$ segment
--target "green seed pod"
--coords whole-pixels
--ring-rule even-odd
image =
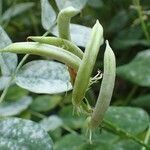
[[[27,38],[30,39],[36,42],[48,44],[63,48],[68,51],[76,55],[80,58],[82,59],[83,55],[83,53],[81,49],[71,42],[67,40],[61,38],[53,37],[49,37],[35,36],[31,36]]]
[[[74,8],[75,7],[68,7],[60,11],[58,15],[57,22],[59,37],[63,39],[65,39],[71,41],[70,28],[70,22],[71,18],[79,13],[79,10]],[[74,72],[76,71],[72,70],[74,69],[68,66],[68,69],[71,79],[72,86],[74,84],[74,80],[75,80],[74,76]]]
[[[58,27],[59,37],[65,39],[69,40],[70,41],[71,41],[70,32],[70,22],[71,18],[78,14],[79,12],[79,10],[74,8],[75,7],[68,7],[60,11],[60,13],[58,15],[57,21]]]
[[[97,56],[99,51],[99,49],[103,42],[103,29],[99,22],[100,21],[97,21],[92,30],[91,36],[89,41],[86,47],[84,55],[79,68],[74,85],[73,92],[72,100],[73,104],[74,105],[78,107],[83,99],[84,99],[85,93],[88,87],[93,68],[96,61]]]
[[[79,66],[81,62],[81,59],[75,55],[61,48],[54,46],[46,44],[42,44],[34,42],[17,42],[19,43],[15,43],[11,44],[3,49],[0,50],[0,52],[8,52],[24,54],[33,54],[42,56],[51,58],[64,63],[72,68],[77,71]]]
[[[109,45],[108,41],[106,41],[106,49],[104,55],[104,72],[102,81],[100,89],[100,92],[98,97],[97,102],[91,117],[90,126],[91,128],[95,128],[99,126],[102,122],[104,115],[108,108],[110,104],[111,99],[114,87],[116,72],[116,65],[115,56],[112,50]]]

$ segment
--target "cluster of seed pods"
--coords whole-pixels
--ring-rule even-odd
[[[89,86],[90,81],[92,73],[97,57],[100,47],[104,43],[103,34],[103,29],[98,20],[96,22],[92,29],[90,37],[85,49],[84,54],[80,48],[71,42],[70,29],[70,21],[72,17],[79,13],[79,11],[72,7],[68,7],[68,8],[61,10],[59,14],[58,13],[57,24],[59,35],[59,37],[50,37],[32,36],[27,38],[35,42],[22,42],[14,43],[4,48],[0,52],[8,52],[26,54],[32,54],[49,57],[56,60],[61,62],[67,65],[72,81],[73,88],[72,99],[73,106],[78,109],[84,103],[83,100],[85,98],[85,94]],[[108,41],[106,41],[106,47],[104,55],[104,67],[103,78],[101,84],[99,95],[95,106],[89,114],[90,118],[89,123],[89,127],[92,129],[98,127],[102,122],[105,113],[109,106],[111,99],[114,86],[116,70],[115,56],[112,50],[109,45]]]

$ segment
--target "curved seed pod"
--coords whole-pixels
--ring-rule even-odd
[[[71,18],[79,13],[79,10],[74,8],[75,7],[68,7],[66,8],[61,10],[58,15],[57,22],[58,29],[59,35],[60,38],[65,39],[71,41],[70,28],[70,22]],[[72,86],[74,84],[75,78],[74,80],[74,75],[71,70],[74,68],[68,67],[69,74],[70,74]]]
[[[92,30],[91,36],[89,41],[86,47],[85,52],[77,73],[76,79],[74,85],[73,92],[72,101],[75,106],[79,106],[82,100],[84,99],[85,93],[88,87],[90,79],[91,74],[99,51],[99,49],[103,42],[103,29],[99,22],[100,21],[97,21]]]
[[[67,40],[61,38],[53,37],[49,37],[35,36],[31,36],[27,38],[30,39],[36,42],[48,44],[53,45],[58,47],[62,47],[66,50],[71,52],[72,53],[76,55],[80,58],[82,59],[83,55],[83,53],[81,49],[71,42]]]
[[[70,33],[70,22],[71,18],[78,14],[80,12],[79,10],[74,8],[75,7],[68,7],[66,8],[61,10],[59,14],[58,15],[57,21],[58,27],[59,37],[64,39],[71,40]]]
[[[79,66],[81,62],[81,59],[75,55],[61,48],[55,47],[57,46],[53,46],[46,44],[41,44],[34,42],[17,42],[19,43],[14,43],[8,46],[1,50],[0,51],[1,52],[8,52],[24,54],[25,53],[29,54],[33,54],[42,56],[51,58],[64,63],[72,68],[77,71]]]
[[[91,128],[95,128],[99,126],[101,123],[103,119],[104,115],[110,104],[111,99],[114,87],[116,72],[116,65],[115,56],[112,50],[109,45],[108,41],[106,41],[106,49],[104,55],[104,72],[102,81],[100,89],[100,92],[98,97],[97,102],[91,117],[90,126]]]

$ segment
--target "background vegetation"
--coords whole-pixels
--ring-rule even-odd
[[[71,22],[89,27],[92,27],[98,18],[104,29],[104,37],[109,40],[111,46],[116,56],[117,64],[117,76],[111,106],[106,115],[106,119],[114,123],[114,125],[130,133],[141,140],[145,141],[148,145],[148,136],[150,136],[149,122],[150,104],[150,33],[150,0],[142,0],[139,4],[139,0],[124,0],[120,1],[116,0],[87,0],[85,5],[80,14],[74,17]],[[50,135],[54,142],[54,148],[57,150],[69,150],[70,148],[74,150],[96,150],[100,149],[105,150],[117,150],[121,149],[126,150],[144,150],[144,147],[137,143],[120,131],[106,129],[98,130],[93,136],[93,145],[88,144],[88,138],[85,133],[85,120],[84,116],[72,116],[71,92],[64,93],[56,95],[51,95],[35,94],[12,84],[9,88],[4,101],[0,106],[0,116],[2,117],[15,116],[39,122]],[[31,35],[37,36],[41,36],[47,31],[47,22],[41,22],[41,2],[36,0],[0,0],[0,20],[1,26],[7,33],[14,43],[15,42],[26,41],[26,38]],[[94,106],[99,91],[100,81],[99,83],[94,84],[86,96],[90,101],[90,103]],[[104,46],[103,46],[97,59],[97,62],[92,76],[96,75],[98,70],[103,70],[103,58]],[[56,13],[60,12],[55,1],[51,0],[49,1]],[[36,60],[41,59],[41,57],[33,56],[29,56],[26,63],[32,60]],[[5,86],[1,78],[0,79],[0,89],[2,93]],[[24,55],[19,55],[19,61],[23,56]],[[83,45],[79,46],[84,50]],[[75,31],[80,33],[82,31]],[[50,32],[49,35],[53,35]]]

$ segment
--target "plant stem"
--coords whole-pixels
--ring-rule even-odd
[[[22,59],[18,65],[15,71],[15,74],[17,74],[19,69],[21,68],[23,64],[29,56],[29,54],[26,54]]]
[[[31,110],[29,110],[30,113],[35,116],[41,119],[48,118],[48,117],[38,112]],[[62,128],[71,133],[75,135],[78,134],[77,132],[73,130],[68,126],[64,124],[63,123]]]
[[[38,112],[31,110],[28,111],[32,114],[32,115],[37,117],[41,119],[47,118],[48,117]]]
[[[43,34],[42,37],[46,37],[50,32],[50,30],[49,30]]]
[[[71,133],[72,134],[77,135],[78,133],[70,128],[69,126],[65,125],[61,126],[67,131]]]
[[[104,127],[106,130],[111,131],[120,136],[122,136],[126,138],[128,138],[138,143],[146,148],[148,149],[146,150],[150,150],[150,145],[146,145],[148,144],[139,139],[135,136],[120,128],[113,124],[109,121],[107,120],[103,120]]]
[[[132,98],[136,92],[138,88],[138,86],[133,86],[133,87],[125,100],[125,105],[128,105],[132,99]]]
[[[142,28],[146,38],[148,41],[149,43],[150,41],[150,36],[146,25],[143,18],[142,9],[140,5],[140,0],[135,0],[133,1],[137,9],[137,10],[141,24]]]
[[[150,137],[150,124],[146,134],[144,141],[145,144],[148,144]],[[141,150],[146,150],[145,146],[144,148],[143,146]]]
[[[3,101],[8,91],[10,85],[11,85],[13,78],[13,76],[11,76],[9,80],[2,93],[0,97],[0,103]]]
[[[10,78],[9,82],[8,83],[4,89],[0,97],[0,103],[4,100],[10,86],[16,75],[18,71],[21,67],[27,58],[28,58],[29,54],[26,54],[22,59],[15,70],[15,71]]]

